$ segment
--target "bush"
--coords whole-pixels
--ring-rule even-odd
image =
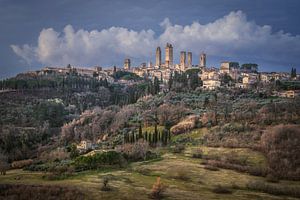
[[[83,193],[79,190],[77,188],[61,186],[45,185],[31,185],[25,184],[27,185],[21,184],[0,184],[0,199],[30,199],[34,200],[43,199],[71,199],[78,200],[85,199],[85,197]]]
[[[248,183],[247,183],[246,187],[251,190],[253,190],[263,192],[274,195],[285,195],[293,197],[300,198],[300,187],[296,186],[287,186],[277,185],[265,183],[261,181],[252,181]]]
[[[211,165],[206,165],[205,164],[204,169],[212,171],[217,171],[220,169],[216,167]]]
[[[188,132],[189,131],[196,127],[196,124],[197,126],[199,120],[197,116],[193,115],[187,117],[182,121],[178,123],[178,124],[174,126],[170,129],[171,133],[176,135]]]
[[[110,191],[111,189],[108,184],[109,182],[109,178],[108,177],[104,177],[102,183],[102,185],[101,190],[104,191]]]
[[[25,160],[16,161],[12,162],[11,166],[13,167],[11,168],[23,168],[23,167],[31,165],[33,162],[33,160],[29,159]]]
[[[203,152],[201,148],[195,148],[197,149],[193,149],[192,152],[192,157],[195,158],[202,158]]]
[[[159,178],[158,176],[156,183],[155,182],[152,188],[152,190],[150,196],[153,199],[159,200],[163,198],[163,194],[166,188],[161,182],[160,176]]]
[[[45,162],[50,161],[58,161],[63,160],[71,158],[70,157],[69,153],[65,150],[61,148],[57,148],[59,149],[52,150],[52,151],[48,153],[49,152],[44,152],[40,155],[39,159]]]
[[[170,178],[178,179],[183,181],[187,181],[190,180],[189,174],[190,174],[188,170],[187,171],[186,167],[180,166],[175,166],[171,168],[167,171],[167,176],[172,177]]]
[[[283,178],[296,180],[300,180],[300,172],[299,168],[300,164],[300,125],[278,125],[267,131],[262,135],[261,142],[262,149],[266,155],[269,168],[271,169],[273,174],[279,178]]]
[[[251,131],[255,128],[252,127],[248,124],[231,123],[230,123],[225,125],[224,125],[222,129],[225,132],[229,132],[227,133],[234,132],[238,132],[238,133],[247,131]]]
[[[48,170],[54,166],[60,165],[60,163],[58,162],[52,162],[44,163],[38,162],[34,162],[34,163],[30,165],[23,168],[24,170],[33,171],[38,171],[45,172],[50,171]]]
[[[4,162],[1,162],[0,160],[0,174],[2,175],[6,175],[6,172],[9,168],[9,164]]]
[[[268,174],[266,177],[266,181],[269,182],[274,183],[278,183],[279,181],[279,179],[275,176],[272,174]]]
[[[226,187],[221,185],[216,185],[212,190],[212,192],[219,194],[230,194],[233,192]]]
[[[74,167],[62,164],[58,164],[56,165],[54,164],[47,169],[47,173],[45,174],[43,178],[50,180],[59,180],[64,179],[70,176],[72,176],[75,171]]]
[[[81,156],[76,158],[74,164],[77,171],[85,170],[96,169],[107,166],[116,166],[121,167],[123,166],[125,161],[123,156],[119,153],[115,151],[109,151],[107,152],[100,153],[90,156]]]
[[[8,157],[2,153],[0,151],[0,174],[2,175],[6,175],[6,172],[10,167],[7,161],[8,159]]]
[[[182,144],[176,144],[175,147],[174,147],[170,150],[174,153],[181,153],[185,150],[185,146]]]
[[[137,142],[133,144],[125,144],[121,146],[119,146],[118,151],[123,153],[127,159],[132,161],[147,160],[147,159],[150,155],[151,158],[151,153],[149,149],[150,149],[149,144],[146,140],[141,139]]]
[[[147,168],[137,168],[135,171],[145,176],[149,176],[151,174],[151,170]]]
[[[234,170],[240,172],[245,172],[250,174],[254,176],[266,176],[267,172],[267,169],[259,167],[245,166],[243,166],[235,164],[227,163],[223,161],[212,160],[208,160],[207,163],[209,165],[216,167],[225,169],[229,169]]]

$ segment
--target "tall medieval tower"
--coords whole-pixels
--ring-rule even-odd
[[[187,54],[188,58],[188,65],[187,63],[188,67],[192,67],[192,52],[188,52],[188,56]]]
[[[168,68],[173,67],[173,48],[172,44],[167,43],[166,45],[165,52],[165,67]]]
[[[203,52],[200,56],[200,66],[201,68],[205,68],[206,66],[206,54],[204,53]]]
[[[181,51],[180,54],[180,65],[181,69],[185,69],[186,63],[186,52],[185,51]]]
[[[161,64],[161,51],[160,47],[157,47],[156,52],[156,66],[159,66],[160,68]]]
[[[131,64],[131,62],[129,58],[128,58],[124,60],[124,70],[130,70]]]

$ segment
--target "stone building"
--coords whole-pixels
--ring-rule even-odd
[[[87,140],[83,140],[80,142],[81,143],[77,145],[77,149],[80,151],[85,151],[86,150],[93,149],[93,145],[91,141]]]
[[[157,47],[156,52],[156,61],[155,65],[159,67],[161,66],[161,51],[160,47]]]
[[[230,71],[234,70],[239,68],[239,63],[237,62],[233,62],[223,61],[225,62],[221,62],[220,73],[224,74],[225,73],[230,74]]]
[[[203,89],[211,90],[215,90],[215,89],[220,87],[221,86],[221,82],[219,80],[213,79],[206,79],[208,80],[203,80]]]
[[[173,67],[173,48],[172,44],[168,43],[167,42],[165,49],[165,67],[168,68]]]

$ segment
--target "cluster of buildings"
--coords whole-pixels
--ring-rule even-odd
[[[162,58],[162,52],[161,47],[156,47],[155,64],[149,63],[150,64],[143,63],[137,67],[133,67],[130,58],[125,58],[123,68],[118,68],[115,66],[112,68],[102,69],[102,67],[97,66],[93,68],[77,67],[71,67],[69,64],[68,67],[46,67],[39,71],[36,71],[37,75],[62,74],[62,75],[75,74],[88,78],[93,77],[99,79],[97,80],[104,79],[113,84],[116,80],[111,76],[117,71],[125,71],[134,73],[141,77],[149,79],[154,79],[156,76],[164,85],[168,82],[171,76],[176,72],[181,73],[191,69],[200,69],[198,75],[203,83],[203,89],[211,90],[220,87],[223,79],[225,78],[229,79],[228,87],[248,88],[257,83],[266,83],[278,80],[290,80],[290,73],[278,72],[258,72],[258,66],[255,64],[247,64],[240,66],[238,62],[225,61],[221,63],[219,68],[213,67],[207,67],[207,59],[206,55],[203,51],[199,56],[198,64],[193,65],[193,56],[192,52],[181,51],[180,53],[179,64],[174,64],[173,44],[167,43],[165,47],[165,56],[163,61]],[[132,84],[132,80],[118,80],[119,83],[124,84]]]
[[[138,75],[138,76],[152,79],[156,77],[163,81],[164,83],[168,82],[169,79],[171,75],[172,74],[176,71],[180,73],[185,71],[189,69],[200,67],[202,69],[206,67],[206,54],[204,53],[203,52],[200,56],[199,65],[193,65],[192,62],[192,52],[181,51],[180,54],[180,63],[178,64],[174,64],[173,48],[172,44],[168,43],[167,42],[165,49],[165,58],[163,63],[162,60],[162,52],[160,47],[157,47],[155,57],[155,65],[154,65],[150,62],[147,67],[147,63],[143,63],[138,67],[136,67],[131,69],[131,66],[127,64],[130,63],[130,59],[125,59],[124,64],[124,70],[130,71]]]
[[[107,69],[103,70],[102,67],[97,66],[93,68],[78,67],[74,67],[69,65],[66,67],[46,67],[42,69],[39,71],[33,72],[37,75],[41,75],[45,76],[52,75],[70,75],[68,74],[78,75],[82,77],[87,79],[92,77],[97,79],[99,80],[103,79],[102,80],[106,79],[107,81],[111,83],[115,81],[114,80],[111,75],[113,74],[116,69],[116,67],[113,69]]]
[[[130,64],[131,62],[129,58],[125,59],[124,64],[124,70],[133,72],[139,76],[152,79],[156,77],[163,81],[163,83],[167,83],[171,75],[176,71],[180,73],[190,69],[194,69],[197,68],[201,69],[199,74],[199,78],[203,81],[203,88],[211,90],[211,89],[215,89],[221,86],[221,81],[224,76],[230,77],[230,86],[234,87],[243,88],[248,88],[255,84],[259,82],[266,83],[271,81],[282,80],[290,80],[290,73],[264,72],[258,72],[258,66],[255,64],[247,64],[244,66],[240,66],[238,62],[225,61],[221,63],[220,68],[212,67],[207,67],[206,62],[207,58],[205,53],[201,53],[199,57],[199,64],[193,66],[192,52],[180,51],[180,60],[179,64],[174,64],[173,59],[173,47],[171,43],[167,43],[165,47],[165,58],[163,63],[162,60],[162,52],[160,47],[157,47],[156,51],[155,62],[155,66],[150,62],[147,67],[146,63],[142,63],[141,66],[132,68]]]

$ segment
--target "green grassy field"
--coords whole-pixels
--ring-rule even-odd
[[[253,176],[245,173],[241,173],[231,170],[220,169],[216,171],[207,170],[201,163],[201,159],[191,157],[191,152],[193,148],[201,148],[205,154],[221,155],[235,152],[237,157],[243,159],[247,157],[249,164],[256,165],[265,165],[265,160],[262,154],[248,149],[212,148],[199,145],[189,145],[183,153],[177,154],[170,153],[165,149],[161,149],[162,154],[162,158],[157,160],[140,162],[133,163],[124,169],[120,169],[96,171],[88,171],[77,173],[75,175],[63,180],[50,181],[43,178],[43,173],[31,172],[20,170],[11,170],[4,176],[0,176],[0,183],[10,183],[15,184],[19,183],[30,184],[45,184],[71,186],[75,187],[84,192],[88,199],[120,199],[125,200],[140,199],[138,200],[149,199],[152,187],[158,176],[161,178],[162,183],[166,186],[166,190],[164,194],[164,199],[176,199],[180,200],[199,199],[220,199],[224,200],[229,199],[248,200],[259,199],[264,200],[297,199],[287,196],[276,196],[265,193],[248,190],[245,185],[250,181],[261,181],[266,182],[265,178]],[[228,188],[232,192],[228,194],[217,194],[212,191],[217,184]],[[282,186],[291,186],[300,187],[300,182],[290,181],[282,181],[271,184]],[[102,181],[105,176],[110,178],[109,185],[112,191],[101,191]],[[206,130],[198,130],[185,137],[199,138],[204,134]]]

